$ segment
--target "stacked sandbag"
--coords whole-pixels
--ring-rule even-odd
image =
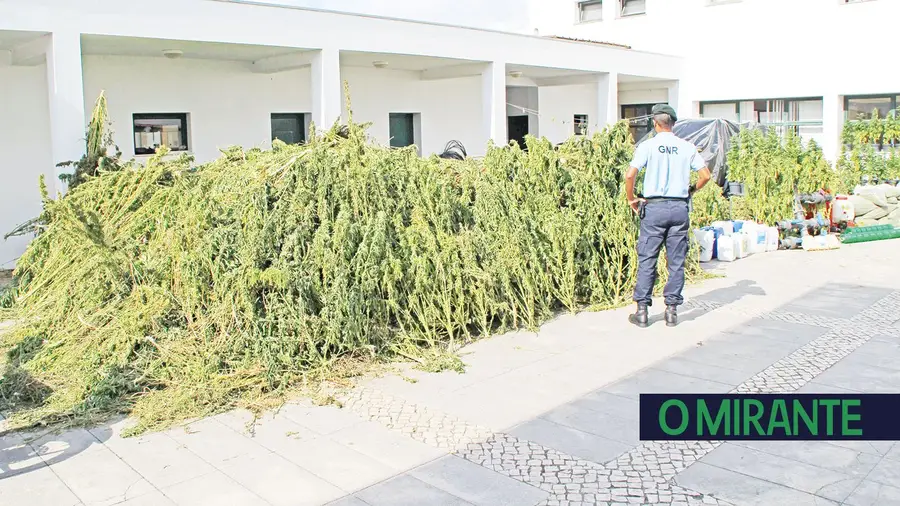
[[[855,224],[862,226],[883,224],[900,221],[900,188],[890,185],[882,184],[871,186],[859,186],[854,190],[854,194],[849,197],[855,211]]]

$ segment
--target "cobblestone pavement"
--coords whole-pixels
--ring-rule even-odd
[[[639,393],[900,392],[900,295],[894,246],[884,243],[819,254],[781,252],[750,258],[727,267],[728,277],[690,288],[679,328],[633,329],[624,320],[629,309],[566,316],[545,325],[539,333],[520,332],[480,341],[466,348],[467,374],[428,374],[405,368],[401,374],[369,379],[340,398],[343,409],[293,402],[250,427],[252,414],[238,411],[202,420],[185,427],[132,439],[120,436],[128,421],[58,434],[0,434],[0,504],[14,506],[330,505],[335,506],[548,506],[658,504],[703,505],[900,504],[900,442],[641,442],[637,433]],[[791,273],[834,272],[830,279],[805,275],[792,280]]]

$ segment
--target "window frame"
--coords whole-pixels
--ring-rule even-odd
[[[309,113],[279,112],[281,113],[270,113],[270,136],[273,143],[276,138],[275,136],[274,121],[277,119],[297,119],[300,127],[300,134],[302,138],[299,144],[305,144],[308,140],[308,123]]]
[[[603,0],[582,0],[576,2],[576,24],[586,24],[599,22],[603,22]],[[597,5],[599,8],[600,17],[597,19],[584,19],[584,7],[593,5]]]
[[[421,154],[421,113],[413,112],[388,112],[388,142],[389,146],[396,149],[400,149],[404,147],[414,146]],[[391,132],[391,118],[395,116],[407,116],[411,119],[412,139],[412,143],[405,146],[393,146],[394,135]]]
[[[584,136],[588,135],[589,131],[589,114],[573,114],[574,134],[577,136]]]
[[[153,156],[156,152],[138,152],[138,143],[136,137],[139,132],[136,123],[140,120],[178,120],[181,125],[180,131],[181,141],[185,149],[177,149],[169,148],[172,153],[191,153],[191,147],[189,129],[189,113],[132,113],[132,136],[133,148],[135,156]]]
[[[627,3],[630,1],[639,1],[637,0],[618,0],[618,18],[628,18],[636,16],[646,15],[647,11],[646,0],[644,0],[644,10],[640,12],[636,12],[627,14],[624,13]]]
[[[892,111],[896,111],[898,106],[898,97],[900,93],[895,93],[893,94],[887,93],[881,94],[853,95],[844,96],[843,108],[845,121],[869,121],[871,118],[859,120],[858,119],[849,117],[850,110],[849,108],[851,99],[883,99],[887,98],[890,102],[890,106],[888,110],[888,114]],[[871,114],[871,110],[867,110],[866,114]]]

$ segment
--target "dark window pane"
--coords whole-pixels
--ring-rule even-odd
[[[305,142],[305,123],[303,114],[272,114],[271,122],[272,136],[272,140],[278,139],[288,144],[299,144]]]
[[[389,133],[391,138],[390,143],[390,147],[404,147],[413,145],[415,143],[414,136],[414,125],[413,114],[405,113],[391,113],[389,116]]]

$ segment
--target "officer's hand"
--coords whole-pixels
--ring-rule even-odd
[[[636,198],[636,199],[629,201],[629,204],[632,209],[635,213],[639,212],[640,205],[646,200],[640,198]]]

